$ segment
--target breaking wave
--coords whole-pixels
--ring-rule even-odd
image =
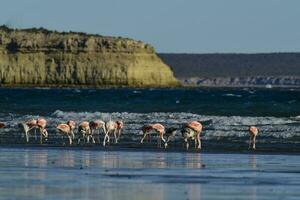
[[[96,112],[66,112],[59,110],[57,110],[48,116],[41,116],[46,118],[48,122],[48,128],[47,128],[51,138],[59,138],[60,136],[55,129],[57,124],[72,120],[79,122],[87,120],[88,121],[99,119],[106,121],[110,119],[114,120],[123,119],[125,126],[122,137],[125,142],[137,142],[141,136],[141,128],[144,124],[155,123],[162,123],[166,128],[171,127],[178,127],[182,124],[193,120],[204,121],[209,121],[212,123],[204,124],[204,127],[202,139],[205,141],[215,141],[217,142],[221,140],[232,141],[244,144],[248,138],[248,134],[247,130],[250,125],[256,125],[260,131],[258,139],[258,143],[274,143],[281,142],[298,143],[300,136],[300,124],[299,117],[294,118],[290,117],[253,117],[231,116],[208,116],[182,112],[174,113],[161,113],[163,112],[143,113],[113,112],[114,113]],[[0,115],[0,121],[7,123],[8,127],[0,131],[2,137],[14,135],[18,138],[22,138],[22,131],[18,128],[18,124],[30,119],[40,117],[36,115],[21,115],[11,114],[9,115]],[[180,140],[180,134],[178,133],[177,139]]]

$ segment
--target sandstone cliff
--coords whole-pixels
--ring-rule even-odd
[[[38,86],[100,86],[98,87],[113,86],[144,87],[163,87],[178,86],[178,81],[174,78],[172,70],[160,60],[151,46],[142,42],[118,37],[106,37],[98,35],[91,35],[73,32],[61,33],[44,29],[26,29],[18,30],[12,29],[2,26],[0,29],[0,85],[15,86],[29,86],[33,85]]]

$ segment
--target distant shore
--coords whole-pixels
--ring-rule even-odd
[[[287,89],[300,88],[300,85],[271,85],[271,87],[267,85],[220,85],[198,84],[200,85],[194,84],[188,84],[181,80],[178,81],[180,81],[182,85],[181,86],[167,87],[159,87],[155,86],[139,87],[125,86],[127,85],[121,86],[109,85],[105,86],[101,85],[102,86],[86,85],[43,85],[39,86],[33,85],[21,85],[23,84],[15,85],[10,85],[6,84],[4,85],[0,85],[0,90],[1,88],[6,89],[138,89],[183,89],[204,88],[216,88],[214,89],[230,88],[234,89],[235,88],[249,88],[270,89]]]
[[[233,53],[229,54],[225,53],[199,54],[162,53],[158,54],[160,58],[172,68],[175,76],[184,86],[195,87],[267,87],[300,87],[300,53],[268,53],[246,54]]]
[[[259,77],[227,77],[205,78],[194,77],[186,78],[179,78],[179,80],[185,88],[186,87],[203,87],[226,88],[269,88],[267,89],[276,88],[299,88],[300,86],[300,77],[261,77],[257,76]]]

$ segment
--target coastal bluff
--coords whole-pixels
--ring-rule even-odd
[[[140,41],[125,38],[104,36],[74,32],[64,32],[50,31],[42,28],[22,29],[11,29],[5,26],[0,26],[0,86],[5,86],[12,87],[16,86],[61,87],[71,87],[75,86],[92,87],[172,87],[180,85],[170,68],[170,67],[163,63],[156,54],[153,47]]]

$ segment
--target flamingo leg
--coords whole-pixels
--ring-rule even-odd
[[[146,135],[149,135],[149,132],[145,132],[142,139],[141,139],[140,143],[143,143],[144,139],[148,136]]]
[[[72,139],[73,141],[75,139],[75,135],[72,129],[71,133]]]
[[[79,145],[81,142],[82,137],[82,133],[80,132],[78,132],[78,137],[77,144]]]
[[[37,136],[36,129],[35,127],[34,132],[35,136],[35,140],[37,140]]]
[[[28,131],[25,131],[26,141],[28,144],[29,142],[29,136]]]
[[[114,133],[115,143],[118,143],[117,136],[117,130],[115,128]]]
[[[44,143],[43,142],[43,136],[44,135],[40,134],[40,144]]]
[[[106,141],[107,135],[106,133],[103,140],[103,146],[107,145],[106,144]]]
[[[157,143],[159,149],[161,146],[161,141],[160,137],[157,138]]]
[[[253,148],[255,151],[256,147],[256,136],[254,136],[253,139]]]
[[[102,130],[103,129],[104,136],[103,141],[104,139],[106,134],[106,130],[104,126],[103,126]],[[99,144],[101,142],[100,137],[100,129],[99,132]]]
[[[86,139],[87,141],[88,144],[90,140],[90,135],[87,135]]]
[[[72,145],[72,138],[69,134],[68,136],[69,141],[69,145]]]
[[[22,124],[25,134],[27,144],[29,141],[29,134],[30,130],[34,129],[33,128],[33,127],[30,128],[27,124],[23,123]]]
[[[105,142],[110,143],[110,130],[107,135],[107,141]]]
[[[105,134],[103,142],[103,146],[105,146],[107,141],[109,142],[110,138],[109,140],[109,131],[110,133],[109,129]]]
[[[95,145],[95,140],[93,136],[91,134],[90,138],[91,137],[93,145],[94,143]]]
[[[118,131],[118,136],[117,138],[119,141],[122,131],[120,128]]]
[[[252,143],[252,136],[250,135],[249,141],[249,145],[248,149],[251,149]]]
[[[160,134],[160,141],[163,141],[164,143],[164,147],[166,148],[167,147],[167,143],[163,136],[163,134]]]
[[[98,134],[97,139],[100,145],[101,142],[100,139],[100,129],[98,129]]]
[[[189,145],[188,140],[186,137],[184,140],[186,144],[186,150],[190,149],[189,148]]]
[[[201,149],[202,147],[200,135],[199,133],[197,136],[198,147],[196,148]]]

